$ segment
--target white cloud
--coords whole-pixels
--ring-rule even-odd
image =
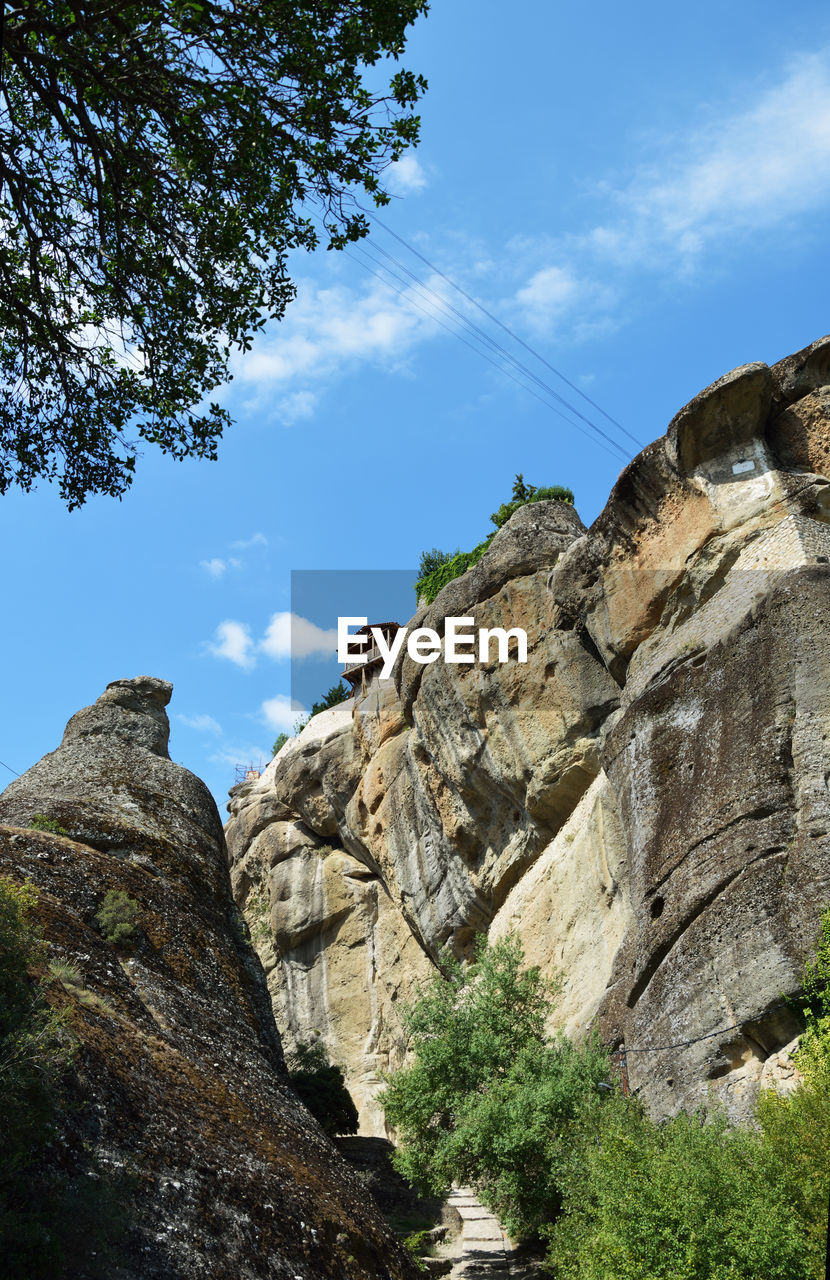
[[[714,242],[774,226],[825,205],[830,197],[830,50],[798,57],[778,85],[761,94],[751,106],[683,138],[667,140],[670,158],[659,167],[643,167],[626,189],[616,193],[621,216],[615,222],[592,229],[586,243],[600,256],[625,265],[646,260],[661,263],[694,258]]]
[[[266,722],[272,729],[283,732],[287,732],[291,730],[298,717],[305,717],[309,714],[301,704],[284,695],[277,695],[261,703],[261,712]]]
[[[706,125],[652,143],[652,154],[623,188],[603,184],[599,191],[610,216],[587,231],[547,242],[516,239],[509,247],[525,276],[506,306],[522,322],[540,331],[558,326],[574,340],[615,326],[633,286],[642,287],[644,272],[676,279],[692,273],[706,257],[708,263],[720,252],[733,253],[736,243],[751,244],[751,236],[793,223],[794,219],[826,206],[830,198],[830,49],[792,61],[775,86],[756,95],[755,101]]]
[[[392,194],[403,195],[412,194],[422,190],[428,185],[428,179],[423,169],[415,155],[407,152],[398,162],[390,166],[384,175],[385,185]]]
[[[233,550],[245,550],[257,546],[268,547],[268,538],[262,532],[256,532],[250,538],[236,540],[230,544]]]
[[[305,658],[314,655],[333,657],[337,648],[337,629],[324,630],[299,615],[288,612],[280,612],[272,615],[266,634],[259,647],[267,655],[276,660]]]
[[[214,656],[226,659],[245,669],[251,669],[255,664],[253,653],[254,643],[247,625],[231,620],[225,620],[217,627],[214,641],[208,644],[208,649]]]
[[[238,382],[254,386],[255,395],[246,402],[249,409],[269,409],[286,425],[310,417],[317,405],[320,383],[366,362],[399,372],[405,365],[406,358],[416,346],[435,335],[440,326],[433,313],[442,311],[442,303],[428,303],[414,287],[399,294],[379,280],[362,290],[344,286],[320,287],[306,279],[298,282],[298,295],[281,323],[250,352],[236,358],[234,369]],[[447,288],[438,275],[429,280],[430,287],[442,292]]]
[[[217,734],[221,734],[222,730],[218,722],[212,717],[206,714],[199,714],[192,716],[176,713],[175,718],[180,723],[199,731]]]
[[[228,568],[228,564],[225,560],[218,558],[200,561],[200,566],[204,568],[211,577],[218,578],[222,577]]]
[[[233,768],[245,767],[251,765],[255,768],[262,769],[271,757],[270,750],[258,745],[236,741],[219,749],[209,757],[212,763]]]

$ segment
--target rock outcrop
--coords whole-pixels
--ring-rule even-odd
[[[95,704],[71,718],[61,744],[0,796],[0,874],[16,881],[31,880],[39,889],[38,915],[56,976],[48,985],[49,1000],[64,1008],[77,1044],[73,1067],[78,1104],[64,1119],[63,1152],[93,1151],[101,1169],[127,1171],[129,1230],[114,1274],[121,1280],[307,1280],[414,1276],[411,1262],[391,1236],[360,1183],[289,1088],[265,980],[230,892],[224,836],[214,802],[201,781],[167,757],[169,683],[146,677],[113,682]],[[108,889],[127,893],[137,906],[136,934],[129,948],[114,946],[104,938],[95,918]],[[30,827],[39,814],[48,819],[67,834]]]
[[[627,1047],[629,1079],[658,1115],[720,1096],[735,1115],[745,1114],[760,1081],[792,1073],[787,1052],[798,1029],[780,996],[796,990],[830,882],[830,338],[770,367],[759,363],[735,370],[698,395],[622,473],[601,515],[586,531],[572,508],[553,501],[524,506],[498,533],[485,557],[410,622],[442,631],[446,616],[474,616],[476,627],[521,626],[528,635],[528,662],[419,665],[402,655],[392,681],[314,721],[282,750],[261,779],[232,792],[228,837],[236,899],[244,910],[261,914],[260,946],[281,1028],[293,1039],[322,1034],[356,1090],[366,1132],[383,1132],[373,1097],[378,1069],[401,1060],[399,1001],[432,968],[443,945],[465,954],[475,933],[519,932],[529,960],[564,977],[557,1021],[575,1034],[597,1021],[610,1043]]]

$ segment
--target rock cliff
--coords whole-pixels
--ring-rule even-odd
[[[346,1070],[367,1132],[383,1132],[376,1097],[379,1071],[401,1060],[403,1047],[396,1010],[446,945],[464,955],[475,933],[519,932],[529,960],[564,977],[557,1022],[577,1034],[596,1021],[611,1044],[626,1046],[629,1079],[658,1115],[719,1095],[734,1115],[744,1114],[760,1082],[792,1074],[788,1051],[798,1028],[780,998],[795,989],[830,883],[830,338],[776,364],[742,366],[700,393],[622,473],[602,513],[587,531],[571,507],[547,501],[521,507],[495,537],[487,554],[409,623],[443,630],[445,616],[474,616],[476,627],[519,626],[528,634],[528,662],[419,665],[402,655],[391,681],[319,717],[285,746],[260,779],[232,791],[227,833],[236,899],[251,920],[281,1029],[291,1040],[321,1034]]]
[[[247,931],[231,896],[222,826],[214,803],[202,782],[167,757],[169,683],[146,677],[112,683],[96,703],[71,718],[61,744],[0,796],[0,874],[16,881],[32,880],[40,891],[37,912],[56,975],[47,988],[50,1001],[65,1009],[77,1046],[73,1066],[76,1105],[66,1114],[59,1144],[63,1160],[91,1150],[103,1170],[127,1170],[129,1229],[114,1275],[120,1280],[231,1280],[412,1277],[412,1264],[392,1238],[354,1175],[289,1088],[262,969],[246,939]],[[108,943],[95,921],[104,896],[111,889],[127,893],[138,906],[136,936],[128,950]],[[30,827],[37,814],[47,817],[67,834]]]

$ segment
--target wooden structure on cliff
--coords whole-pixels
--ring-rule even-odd
[[[362,697],[379,678],[384,658],[372,635],[373,630],[381,633],[387,646],[391,645],[401,625],[395,622],[379,622],[365,625],[354,632],[351,641],[351,647],[356,648],[355,637],[366,636],[362,651],[366,656],[366,661],[358,663],[353,659],[343,668],[342,677],[350,686],[354,697]]]

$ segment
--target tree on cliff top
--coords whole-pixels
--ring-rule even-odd
[[[319,243],[312,213],[322,222],[329,247],[337,248],[366,234],[367,225],[352,196],[361,190],[386,204],[379,175],[418,139],[414,105],[426,86],[421,77],[399,69],[387,87],[366,87],[365,68],[402,54],[407,27],[428,7],[427,0],[169,0],[123,4],[105,0],[6,0],[0,91],[0,494],[16,484],[29,491],[38,479],[56,480],[70,510],[94,492],[120,496],[131,483],[139,442],[153,443],[172,456],[214,457],[229,414],[206,397],[227,379],[230,351],[247,349],[267,318],[280,318],[295,292],[285,270],[289,250]]]

